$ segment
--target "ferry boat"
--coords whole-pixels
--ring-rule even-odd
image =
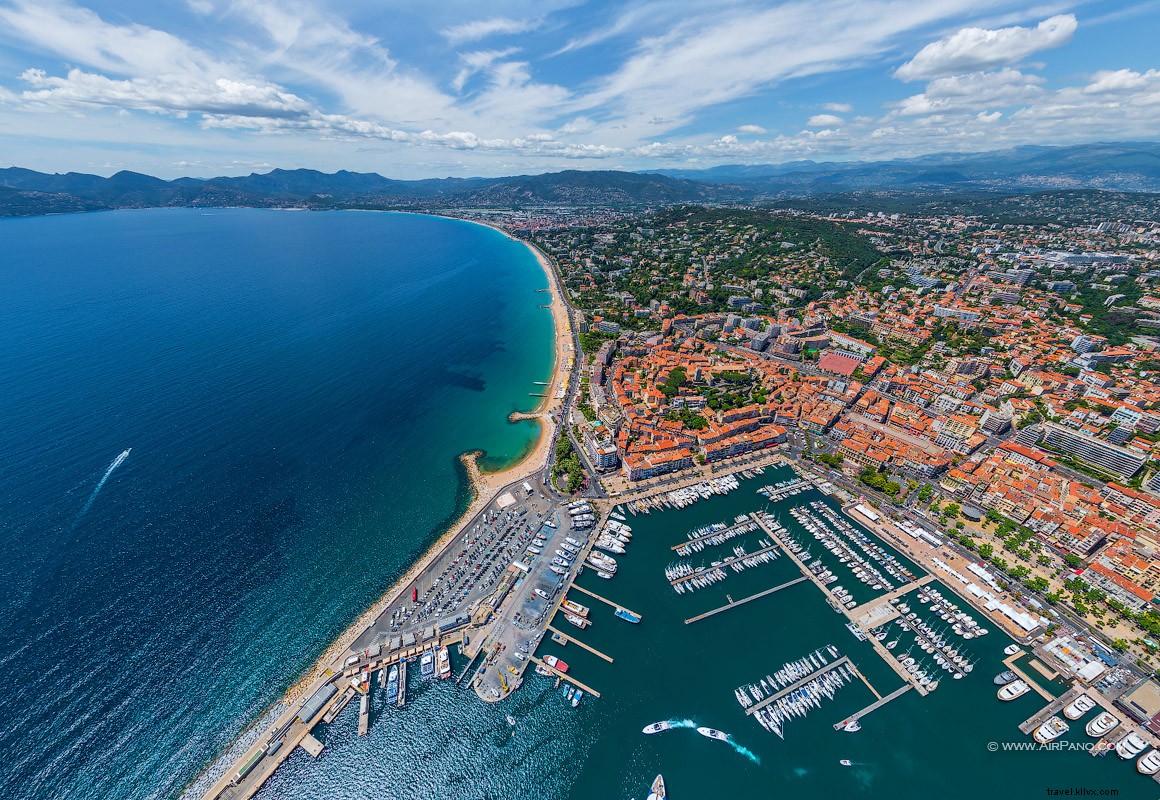
[[[1086,727],[1086,731],[1089,736],[1096,738],[1101,738],[1119,725],[1119,721],[1112,713],[1105,711],[1089,722]]]
[[[426,679],[428,679],[434,676],[434,655],[429,651],[424,651],[420,659],[421,676]]]
[[[1011,701],[1025,694],[1030,690],[1030,686],[1022,680],[1018,679],[1005,685],[997,691],[997,695],[1000,700],[1005,701]]]
[[[636,624],[641,621],[641,616],[629,610],[619,607],[614,611],[615,616],[623,620]]]
[[[1096,702],[1086,694],[1082,694],[1064,708],[1063,713],[1066,718],[1070,720],[1078,720],[1091,710],[1096,706]]]
[[[1008,670],[996,676],[993,680],[995,685],[1002,686],[1008,684],[1017,679],[1018,676],[1012,670]]]
[[[547,655],[542,659],[546,664],[561,673],[567,673],[569,667],[567,663],[553,655]]]
[[[580,617],[587,618],[590,610],[589,608],[566,598],[561,605],[566,610]]]
[[[1115,746],[1115,750],[1118,756],[1124,760],[1129,760],[1133,759],[1141,753],[1147,746],[1147,742],[1135,732],[1131,732]]]
[[[646,800],[666,800],[666,789],[662,775],[658,774],[651,785],[649,794]]]
[[[653,734],[672,729],[672,723],[668,721],[661,721],[646,726],[642,729],[642,733],[647,734]]]
[[[387,687],[387,703],[394,703],[397,701],[399,692],[399,670],[397,665],[392,665],[389,672]]]
[[[1160,751],[1154,749],[1143,756],[1141,756],[1137,762],[1137,769],[1141,774],[1148,775],[1153,775],[1160,771]]]
[[[727,735],[719,730],[706,727],[697,727],[697,732],[703,736],[716,740],[725,742],[729,741]]]
[[[448,648],[444,647],[437,650],[437,670],[439,678],[444,679],[451,677],[451,668]]]
[[[1041,744],[1046,744],[1058,738],[1069,730],[1069,726],[1059,716],[1053,716],[1033,732],[1033,737],[1035,741]]]

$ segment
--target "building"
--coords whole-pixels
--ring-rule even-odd
[[[1132,478],[1143,466],[1147,460],[1147,455],[1124,448],[1086,434],[1081,433],[1052,422],[1046,422],[1043,426],[1045,433],[1044,445],[1070,455],[1126,479]]]

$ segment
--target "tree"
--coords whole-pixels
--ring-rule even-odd
[[[919,490],[917,497],[920,502],[926,502],[930,500],[933,495],[933,488],[928,484],[923,484]]]
[[[1031,590],[1041,593],[1045,592],[1050,586],[1048,580],[1040,576],[1036,576],[1031,578],[1025,582],[1027,587]]]
[[[985,542],[979,546],[978,551],[980,555],[983,559],[990,559],[994,553],[994,546]]]
[[[1126,651],[1129,647],[1129,642],[1121,638],[1117,638],[1112,641],[1111,646],[1115,649],[1120,652]]]
[[[1063,556],[1064,562],[1070,567],[1074,569],[1082,565],[1083,561],[1082,557],[1072,553],[1068,553]]]
[[[945,508],[945,512],[948,517],[957,517],[961,509],[960,504],[953,502],[947,504]]]

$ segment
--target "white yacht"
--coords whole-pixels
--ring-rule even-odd
[[[1137,770],[1142,774],[1149,775],[1153,775],[1160,771],[1160,750],[1154,749],[1137,759]]]
[[[1014,655],[1018,653],[1022,650],[1017,644],[1012,644],[1003,649],[1004,654],[1010,656]]]
[[[1068,731],[1070,727],[1059,716],[1053,716],[1037,728],[1033,734],[1035,741],[1041,744],[1049,743]]]
[[[1066,718],[1070,720],[1078,720],[1091,710],[1096,706],[1096,702],[1086,694],[1082,694],[1064,708],[1063,713]]]
[[[659,722],[653,723],[643,728],[642,732],[645,734],[653,734],[665,731],[672,728],[672,724],[668,721],[663,721]]]
[[[651,786],[647,800],[666,800],[667,795],[664,781],[662,775],[658,774]]]
[[[1089,722],[1086,727],[1086,731],[1089,736],[1096,738],[1101,738],[1119,725],[1119,721],[1114,715],[1109,712],[1105,711]]]
[[[1147,742],[1135,732],[1131,732],[1115,746],[1115,750],[1121,759],[1128,760],[1136,758],[1147,746]]]
[[[697,732],[703,736],[720,741],[727,742],[728,740],[727,734],[719,730],[714,729],[702,726],[697,728]]]
[[[1003,701],[1011,701],[1025,694],[1030,690],[1030,686],[1022,680],[1015,680],[1000,688],[997,693],[997,697]]]

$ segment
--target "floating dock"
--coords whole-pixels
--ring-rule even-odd
[[[616,603],[574,583],[572,584],[571,590],[577,590],[605,603],[614,609],[623,609],[636,616],[643,618],[642,616],[632,611],[622,604]],[[563,594],[561,594],[561,599],[563,598]]]
[[[805,576],[802,576],[745,598],[711,610],[707,612],[685,620],[686,625],[694,623],[713,616],[722,612],[774,593],[807,580]]]
[[[613,663],[614,659],[566,633],[557,629],[550,625],[545,628],[562,640],[561,644],[573,643],[599,657],[609,663]]]
[[[404,660],[399,663],[399,680],[397,706],[401,708],[405,707],[406,703],[407,671],[408,661]]]
[[[1041,686],[1014,663],[1016,661],[1026,655],[1026,651],[1021,651],[1003,660],[1003,664],[1008,668],[1013,671],[1036,692],[1048,702],[1053,701],[1055,697]]]
[[[601,697],[600,693],[594,689],[582,683],[571,676],[561,672],[542,661],[541,659],[533,655],[529,659],[534,663],[543,666],[553,674],[557,676],[558,679],[566,681],[578,687],[594,697],[599,698]]]
[[[1056,714],[1078,697],[1081,692],[1079,688],[1073,687],[1057,698],[1054,698],[1049,704],[1034,715],[1019,725],[1020,731],[1025,734],[1030,734],[1052,716]]]
[[[833,726],[835,730],[840,730],[845,727],[848,723],[859,719],[869,714],[907,692],[914,688],[911,683],[907,683],[897,689],[886,696],[878,698],[875,702],[864,708]]]
[[[755,703],[744,710],[746,715],[751,715],[791,693],[817,678],[842,665],[850,662],[849,657],[844,656],[814,671],[780,691]]]
[[[360,709],[358,727],[358,736],[366,736],[369,730],[370,694],[369,692],[360,697]]]
[[[316,758],[320,755],[323,749],[323,744],[310,734],[308,732],[299,743],[300,747],[313,757]]]

